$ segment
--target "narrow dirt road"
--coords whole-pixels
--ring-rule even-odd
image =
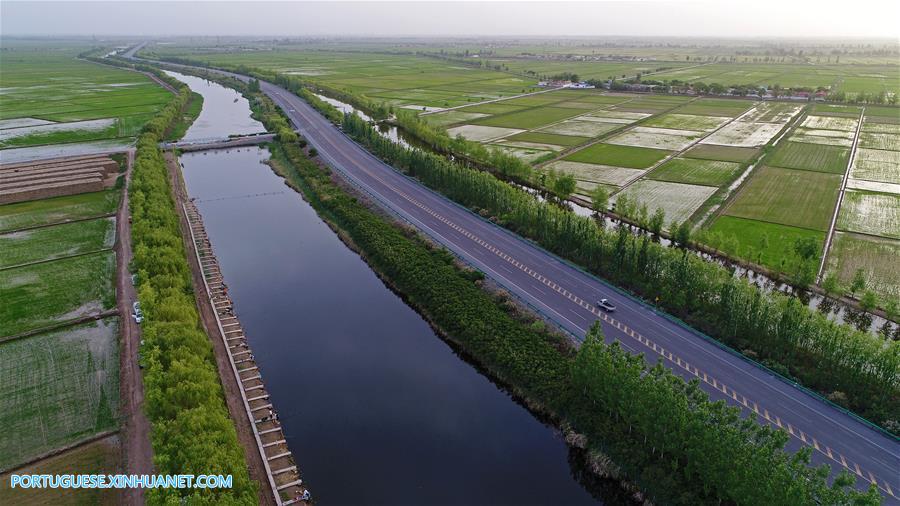
[[[120,205],[116,217],[116,241],[117,283],[116,287],[117,303],[120,316],[120,400],[125,421],[122,430],[123,470],[124,474],[151,474],[153,470],[152,451],[149,436],[150,429],[149,422],[143,411],[144,392],[141,373],[138,363],[138,352],[141,336],[139,327],[131,317],[132,303],[138,299],[128,268],[132,257],[129,215],[129,187],[134,159],[134,149],[127,153],[127,167]],[[144,504],[144,489],[123,489],[122,494],[122,502],[129,505]]]
[[[170,152],[166,152],[165,156],[178,212],[187,256],[190,265],[196,302],[204,329],[213,346],[220,379],[224,389],[226,401],[230,416],[234,423],[248,466],[250,478],[259,484],[258,501],[259,505],[274,506],[274,493],[271,489],[262,459],[259,452],[253,430],[242,402],[241,392],[232,372],[229,356],[219,332],[215,317],[206,292],[201,270],[195,255],[191,253],[193,246],[190,242],[190,229],[181,204],[189,199],[182,180],[178,159]]]

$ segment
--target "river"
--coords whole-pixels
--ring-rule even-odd
[[[264,147],[194,152],[180,156],[187,189],[199,208],[235,305],[304,479],[320,504],[589,504],[598,502],[576,477],[584,474],[557,431],[541,422],[442,341],[426,322],[380,281],[359,256],[344,245],[312,208],[263,162],[270,156]],[[171,72],[207,98],[199,121],[187,131],[186,138],[203,138],[229,134],[223,128],[254,127],[245,99],[218,101],[222,86]],[[213,103],[217,109],[214,122],[203,117]]]

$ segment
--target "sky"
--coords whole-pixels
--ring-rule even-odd
[[[890,37],[900,42],[900,2],[888,0],[850,0],[652,1],[417,1],[318,1],[241,2],[199,1],[150,2],[123,0],[110,2],[58,1],[18,1],[0,0],[0,35],[114,35],[157,36],[181,35],[356,36],[622,36],[771,37]]]

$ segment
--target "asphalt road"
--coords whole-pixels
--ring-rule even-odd
[[[791,433],[788,449],[812,446],[814,463],[828,463],[834,470],[843,467],[857,476],[857,483],[866,487],[874,480],[882,491],[887,504],[900,504],[900,442],[855,418],[716,345],[697,332],[678,323],[641,302],[625,296],[610,285],[578,269],[516,235],[485,220],[395,170],[352,141],[299,97],[276,85],[262,81],[260,88],[286,112],[300,133],[317,149],[320,157],[343,176],[391,212],[404,219],[470,263],[511,292],[581,338],[597,318],[602,319],[607,341],[617,340],[633,353],[644,353],[649,361],[661,360],[676,373],[687,379],[697,377],[712,399],[722,399],[748,413],[757,413],[761,422],[776,424]],[[600,298],[610,298],[619,309],[608,316],[595,306]],[[222,72],[246,80],[244,76]]]

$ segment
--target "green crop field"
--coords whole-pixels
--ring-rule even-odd
[[[837,232],[834,238],[831,251],[828,258],[827,272],[836,274],[843,284],[849,285],[854,275],[858,269],[863,269],[867,283],[867,288],[871,289],[881,296],[894,297],[900,297],[900,269],[897,269],[897,260],[900,256],[900,241],[897,240],[843,232]]]
[[[18,474],[44,474],[57,475],[80,474],[115,474],[121,471],[120,466],[121,458],[120,441],[117,435],[107,437],[64,452],[64,453],[45,459],[17,470]],[[115,506],[120,494],[116,489],[80,489],[44,488],[38,489],[10,488],[9,474],[2,474],[0,478],[0,504],[17,504],[92,505]]]
[[[511,112],[520,111],[526,108],[525,106],[519,106],[513,105],[507,100],[504,101],[488,103],[477,105],[467,106],[459,111],[469,113],[496,114],[502,114]]]
[[[79,194],[5,205],[0,206],[0,232],[55,223],[63,221],[101,216],[114,213],[118,205],[119,199],[119,192],[115,190]]]
[[[710,145],[699,144],[681,155],[687,158],[728,161],[735,162],[749,162],[759,154],[760,150],[756,148],[752,148],[728,146]]]
[[[845,192],[838,219],[837,226],[840,230],[870,234],[900,239],[900,195],[862,191],[849,190]]]
[[[712,160],[689,159],[680,157],[672,159],[651,172],[645,177],[655,180],[719,187],[734,180],[740,172],[741,168],[740,163]]]
[[[757,168],[724,212],[727,215],[823,231],[828,229],[842,179],[840,175],[763,166]]]
[[[859,138],[858,145],[863,148],[887,150],[896,151],[900,151],[900,134],[865,132],[861,132]]]
[[[766,164],[785,168],[798,169],[843,174],[847,167],[850,149],[845,147],[793,142],[783,142],[771,156],[766,158]]]
[[[794,254],[793,248],[796,241],[809,237],[814,238],[821,247],[825,239],[824,232],[732,216],[723,215],[719,217],[705,233],[706,242],[711,246],[725,252],[731,256],[750,260],[778,271],[783,269],[782,261],[791,258]]]
[[[118,426],[119,382],[118,325],[115,318],[81,325],[58,331],[0,343],[0,423],[6,435],[0,439],[0,468],[7,468],[53,449]]]
[[[111,248],[115,240],[115,223],[113,218],[100,218],[93,220],[63,224],[0,235],[0,269],[43,260],[48,260]]]
[[[0,307],[0,337],[8,336],[111,309],[115,304],[114,276],[115,270],[115,254],[110,251],[97,253],[0,271],[0,292],[4,300]]]
[[[564,160],[638,169],[650,167],[667,156],[670,152],[662,150],[627,146],[614,145],[598,143],[576,152],[566,157]]]
[[[20,119],[41,120],[28,125],[4,129],[0,138],[0,147],[10,147],[116,138],[135,137],[145,122],[171,98],[170,93],[142,74],[77,60],[78,49],[18,46],[5,49],[0,55],[3,71],[0,75],[0,86],[3,90],[3,106],[0,110],[0,122]],[[66,125],[59,123],[82,122],[100,119],[89,124],[81,123]]]

